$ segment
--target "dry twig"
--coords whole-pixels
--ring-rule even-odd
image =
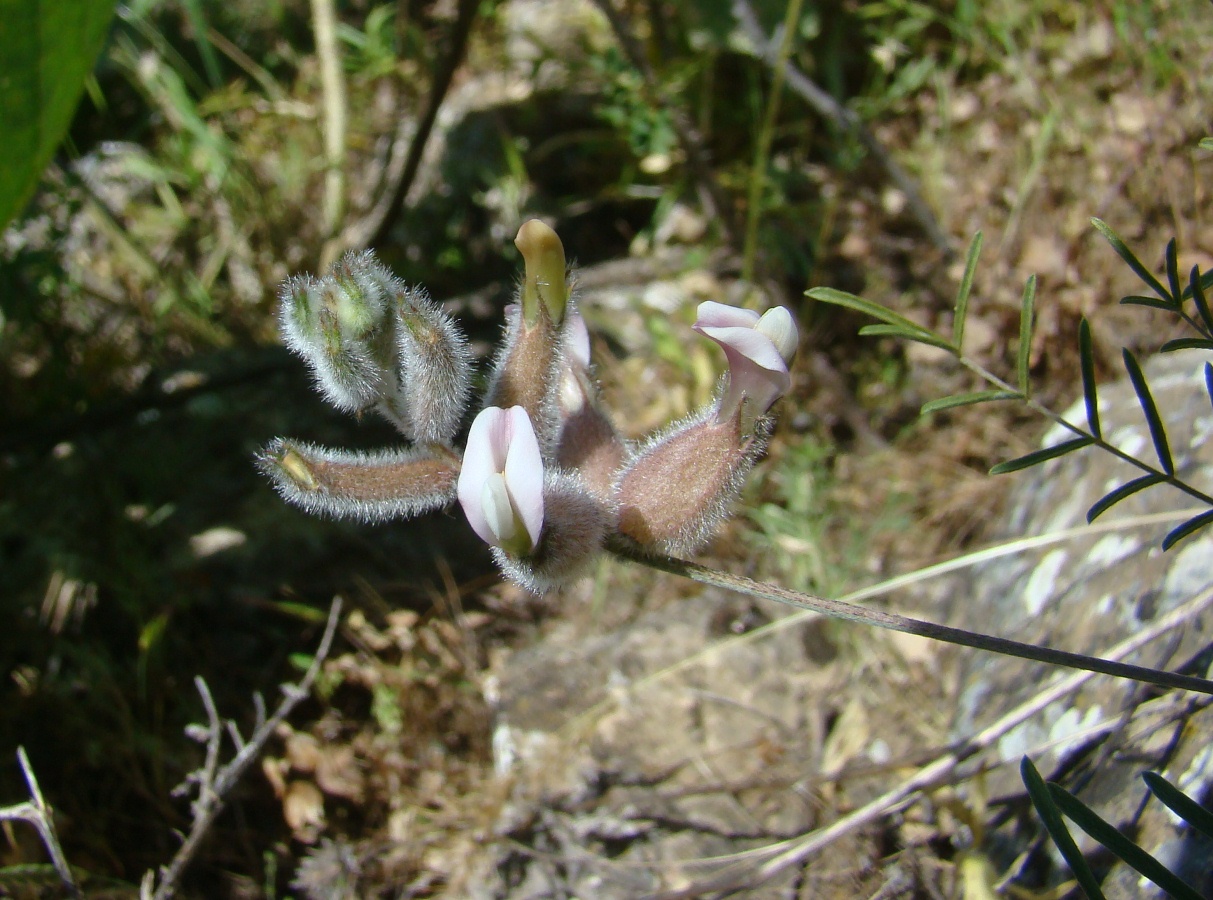
[[[36,828],[51,859],[52,865],[70,895],[78,900],[83,896],[64,855],[55,830],[52,810],[46,804],[24,748],[19,746],[17,752],[18,761],[30,792],[31,801],[0,809],[0,820],[20,820],[28,822]]]

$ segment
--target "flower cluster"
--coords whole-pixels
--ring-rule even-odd
[[[573,303],[563,247],[555,231],[535,219],[524,224],[515,240],[526,266],[517,302],[507,307],[504,338],[491,366],[481,410],[472,422],[462,452],[455,442],[470,401],[473,363],[467,342],[453,321],[421,291],[406,287],[368,253],[348,254],[324,276],[293,278],[282,287],[281,329],[288,346],[309,364],[319,389],[333,406],[352,412],[374,411],[391,421],[410,443],[406,448],[369,453],[339,451],[279,438],[262,451],[258,463],[285,499],[313,513],[375,521],[416,515],[458,501],[475,533],[491,546],[496,562],[511,579],[538,593],[574,579],[610,540],[625,540],[652,552],[687,553],[702,545],[721,521],[770,435],[769,407],[790,388],[789,363],[797,348],[797,328],[788,310],[776,307],[763,315],[713,302],[701,303],[694,329],[722,347],[730,368],[715,399],[704,408],[638,444],[624,439],[602,406],[591,366],[589,334]]]

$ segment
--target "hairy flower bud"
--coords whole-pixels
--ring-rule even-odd
[[[407,436],[417,442],[449,445],[458,429],[466,408],[471,388],[472,355],[466,339],[452,319],[421,290],[411,290],[400,286],[395,295],[397,322],[396,335],[400,358],[399,379],[402,416]]]
[[[416,449],[366,453],[334,450],[278,438],[271,442],[258,456],[257,464],[285,500],[314,514],[376,522],[411,516],[442,507],[454,499],[459,462],[453,454]]]
[[[587,488],[604,498],[609,498],[612,494],[616,473],[626,457],[626,447],[610,419],[600,406],[597,389],[590,372],[590,339],[584,320],[574,309],[567,314],[564,335],[564,360],[561,374],[560,409],[563,420],[556,457],[557,464],[562,468],[578,472]]]
[[[739,493],[745,478],[765,446],[766,426],[760,420],[757,433],[749,436],[742,435],[740,410],[724,422],[716,419],[710,406],[691,419],[678,423],[650,440],[620,474],[616,494],[619,505],[619,532],[645,548],[675,554],[694,552],[705,542],[727,514],[729,506]]]
[[[762,316],[753,311],[708,301],[700,304],[694,329],[718,343],[724,351],[729,365],[728,385],[721,400],[718,417],[722,422],[732,417],[746,400],[750,400],[752,416],[760,416],[790,388],[791,380],[788,365],[795,353],[798,341],[796,325],[790,313],[782,307],[773,308]]]
[[[530,219],[521,226],[515,240],[515,245],[523,256],[525,269],[521,298],[524,322],[532,326],[538,319],[540,305],[544,306],[553,323],[559,326],[563,321],[569,292],[567,281],[566,259],[562,243],[556,232],[538,219]]]

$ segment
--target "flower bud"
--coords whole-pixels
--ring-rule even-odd
[[[790,388],[791,381],[788,364],[796,352],[798,337],[795,322],[788,311],[780,307],[774,308],[761,317],[754,311],[708,301],[700,304],[694,329],[718,343],[724,351],[729,365],[728,384],[720,404],[718,418],[722,422],[732,417],[745,400],[750,400],[751,415],[760,416]]]
[[[494,407],[485,408],[474,420],[469,433],[462,468],[458,479],[457,496],[472,528],[486,542],[514,557],[528,556],[538,543],[544,523],[543,466],[537,439],[525,410],[516,406],[507,410]]]
[[[395,294],[397,323],[396,336],[400,362],[399,375],[400,405],[406,435],[416,442],[449,445],[458,429],[466,408],[471,388],[472,355],[466,339],[453,320],[421,290],[410,290],[398,284]]]
[[[710,407],[685,422],[676,424],[649,441],[620,474],[616,495],[619,503],[619,532],[645,548],[673,554],[691,553],[700,547],[724,519],[745,478],[765,446],[767,425],[759,420],[755,435],[742,435],[740,410],[724,422],[715,418]]]
[[[564,335],[564,360],[561,374],[560,411],[563,420],[556,457],[557,465],[567,470],[576,470],[586,487],[604,499],[611,497],[616,473],[626,457],[626,448],[609,417],[599,405],[598,392],[590,373],[590,342],[584,319],[573,309],[566,316]]]
[[[524,321],[531,326],[538,320],[538,307],[543,304],[552,322],[558,326],[563,322],[568,296],[566,261],[563,245],[555,231],[538,219],[530,219],[521,226],[514,243],[524,258],[525,270],[521,299]]]
[[[257,464],[284,499],[310,513],[373,522],[412,516],[444,506],[454,498],[458,465],[457,456],[416,449],[367,453],[332,450],[309,444],[292,442],[279,438],[270,443],[258,456]]]

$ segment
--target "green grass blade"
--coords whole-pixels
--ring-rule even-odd
[[[1087,520],[1089,524],[1113,506],[1140,491],[1158,484],[1165,483],[1165,477],[1155,474],[1148,474],[1132,480],[1111,491],[1089,509],[1087,515]]]
[[[1213,350],[1213,340],[1201,338],[1187,338],[1171,340],[1167,342],[1160,348],[1160,352],[1170,352],[1188,349],[1194,349]]]
[[[1190,273],[1189,290],[1201,320],[1205,327],[1205,332],[1207,336],[1213,337],[1213,313],[1208,304],[1204,285],[1201,279],[1198,266],[1193,266]]]
[[[1142,777],[1150,791],[1154,794],[1156,798],[1191,826],[1207,836],[1213,838],[1213,812],[1190,798],[1176,787],[1155,772],[1142,772]]]
[[[1171,454],[1165,428],[1143,373],[1133,353],[1126,348],[1122,351],[1125,365],[1146,419],[1147,423],[1161,467],[1169,475],[1174,475],[1175,467]]]
[[[1017,366],[1019,391],[1026,397],[1030,396],[1029,371],[1034,312],[1034,306],[1037,280],[1036,275],[1031,275],[1025,285],[1022,301]]]
[[[940,348],[954,354],[958,351],[945,339],[934,333],[918,327],[908,328],[897,325],[890,325],[880,324],[864,326],[859,331],[860,336],[875,336],[894,337],[919,342]]]
[[[958,407],[988,402],[1023,399],[1021,393],[998,390],[985,391],[952,395],[930,401],[924,404],[921,409],[922,414]]]
[[[1140,261],[1111,228],[1099,218],[1091,218],[1092,225],[1100,232],[1126,264],[1128,264],[1135,274],[1161,298],[1165,300],[1169,299],[1166,289],[1158,280]],[[1165,308],[1174,309],[1173,304]]]
[[[964,324],[966,320],[969,300],[976,267],[983,243],[983,233],[979,230],[973,237],[968,250],[964,272],[959,289],[954,310],[953,331],[953,345],[959,349],[963,347]]]
[[[1081,437],[1060,443],[996,465],[990,469],[990,475],[1004,474],[1025,469],[1094,444],[1094,439],[1089,437]]]
[[[1089,322],[1084,316],[1080,321],[1079,336],[1080,364],[1084,398],[1089,429],[1097,438],[1102,436],[1098,407],[1097,388],[1095,377],[1092,340]]]
[[[1152,856],[1075,797],[1056,784],[1049,784],[1047,788],[1057,807],[1080,828],[1131,867],[1177,900],[1203,900],[1201,894],[1167,869]]]
[[[891,325],[896,325],[910,331],[926,331],[921,326],[907,318],[881,305],[849,293],[826,287],[816,287],[805,292],[805,296],[813,300],[847,308],[869,315]]]
[[[1172,530],[1164,539],[1161,546],[1164,551],[1168,550],[1180,541],[1213,522],[1213,510],[1196,516]]]
[[[1165,252],[1165,266],[1170,292],[1170,296],[1177,308],[1181,304],[1182,289],[1179,279],[1178,268],[1177,247],[1175,239],[1171,238],[1168,242]]]
[[[1105,900],[1099,884],[1068,830],[1045,782],[1029,758],[1024,755],[1020,767],[1021,775],[1030,798],[1048,833],[1073,872],[1079,885],[1090,900]]]

